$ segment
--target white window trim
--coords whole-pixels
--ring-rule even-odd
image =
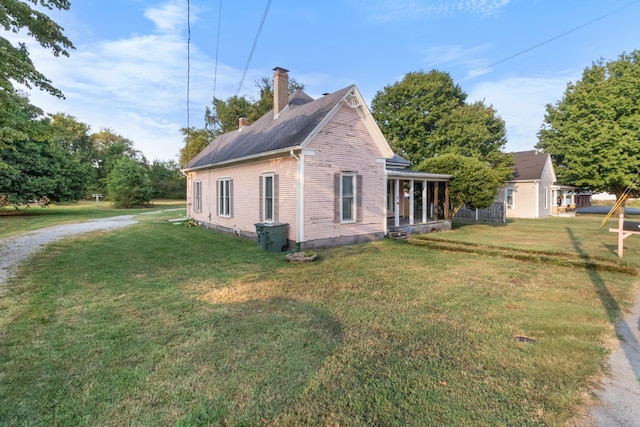
[[[514,187],[507,187],[505,190],[505,204],[508,209],[514,209],[515,207],[515,194],[516,192]],[[511,199],[512,201],[510,205],[508,202],[508,192],[511,191]]]
[[[544,209],[549,209],[549,200],[550,198],[549,191],[548,187],[543,187],[544,195]]]
[[[340,179],[340,223],[346,224],[355,223],[357,222],[357,196],[358,198],[357,189],[357,181],[355,172],[342,172]],[[343,181],[345,177],[351,177],[352,181],[353,200],[351,201],[352,208],[351,210],[352,218],[348,219],[344,219],[343,204]]]
[[[195,180],[193,183],[193,189],[194,195],[193,193],[194,198],[193,211],[196,213],[201,213],[202,211],[202,181],[200,180]]]
[[[231,178],[227,177],[223,178],[219,178],[217,181],[218,199],[218,216],[220,217],[231,218],[231,199],[232,195],[230,194],[231,190]],[[224,203],[225,199],[227,201],[226,210],[228,212],[224,212]],[[229,194],[225,194],[225,190],[228,190]],[[226,183],[226,186],[221,184]]]
[[[262,204],[263,210],[262,214],[263,222],[268,223],[273,223],[275,215],[275,173],[266,173],[262,175],[263,182],[262,199]],[[271,219],[268,219],[267,210],[267,178],[271,177],[271,199],[272,201],[271,206]]]

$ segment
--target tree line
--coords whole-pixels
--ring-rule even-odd
[[[256,99],[234,96],[224,100],[213,97],[212,106],[205,109],[205,128],[180,129],[185,139],[179,162],[149,162],[133,147],[133,142],[107,129],[91,134],[88,126],[65,114],[46,116],[13,86],[13,82],[41,89],[55,96],[64,97],[47,78],[35,69],[24,44],[13,45],[0,36],[0,204],[19,203],[45,197],[55,201],[79,199],[94,193],[104,193],[120,206],[145,203],[152,197],[185,197],[186,185],[179,169],[222,133],[237,129],[240,116],[254,121],[273,107],[273,81],[265,77],[257,83],[260,96]],[[504,151],[507,142],[504,122],[493,107],[481,101],[467,102],[467,95],[445,71],[408,72],[402,80],[384,87],[372,100],[371,112],[394,151],[409,160],[413,168],[430,172],[452,174],[450,197],[453,212],[464,205],[481,208],[492,203],[500,187],[513,173],[512,157]],[[635,51],[610,62],[598,61],[585,69],[581,81],[568,84],[562,99],[555,104],[548,104],[536,147],[552,155],[559,183],[597,192],[639,195],[638,174],[640,167],[640,51]],[[67,55],[75,46],[63,35],[63,29],[45,14],[30,7],[36,1],[2,0],[0,23],[5,29],[16,32],[23,28],[55,56]],[[37,3],[46,8],[66,10],[71,6],[68,0],[41,0]],[[290,79],[289,93],[305,87]],[[128,189],[130,194],[117,194]]]
[[[65,96],[35,67],[23,42],[15,45],[0,36],[0,207],[10,204],[18,205],[33,202],[78,200],[100,192],[118,207],[142,206],[154,198],[186,198],[186,182],[177,162],[153,160],[150,164],[135,147],[132,141],[108,129],[90,134],[90,127],[65,114],[45,115],[41,109],[31,104],[27,96],[14,87],[14,82],[30,88],[36,87],[60,98]],[[0,25],[8,31],[17,32],[23,29],[55,56],[69,56],[69,50],[74,49],[73,43],[64,36],[63,29],[40,10],[32,8],[30,3],[39,3],[43,8],[69,10],[69,0],[48,0],[34,1],[2,0]]]
[[[69,201],[91,198],[93,194],[101,194],[116,207],[133,207],[146,205],[153,199],[184,199],[186,195],[186,181],[177,162],[155,160],[149,163],[140,151],[136,150],[132,141],[106,128],[91,134],[89,126],[68,115],[60,113],[45,117],[40,110],[29,103],[27,97],[14,92],[13,97],[15,104],[0,103],[0,128],[5,136],[0,152],[0,206],[28,204],[37,201]],[[13,136],[8,136],[10,128],[15,132]]]

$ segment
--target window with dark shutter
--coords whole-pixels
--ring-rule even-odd
[[[334,175],[334,222],[343,223],[350,223],[358,221],[362,221],[362,204],[360,192],[362,191],[362,176],[358,175],[354,172],[343,172]]]

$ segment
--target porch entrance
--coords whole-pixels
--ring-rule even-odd
[[[406,227],[414,228],[419,231],[425,227],[417,227],[426,224],[431,224],[450,220],[449,207],[449,175],[432,174],[406,170],[392,171],[387,170],[386,192],[387,230],[391,228]]]

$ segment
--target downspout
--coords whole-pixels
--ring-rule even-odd
[[[290,150],[290,154],[297,162],[297,174],[296,197],[296,223],[295,227],[296,251],[300,252],[300,243],[303,237],[304,211],[304,164],[301,158],[296,155],[293,150]]]
[[[189,207],[188,203],[189,197],[188,199],[189,189],[189,178],[188,174],[184,172],[185,171],[181,169],[180,172],[185,176],[186,180],[186,186],[187,186],[185,206],[186,211],[186,218],[188,219],[190,218],[189,213]]]
[[[540,218],[540,205],[539,207],[540,201],[539,195],[540,181],[535,180],[535,218]]]

